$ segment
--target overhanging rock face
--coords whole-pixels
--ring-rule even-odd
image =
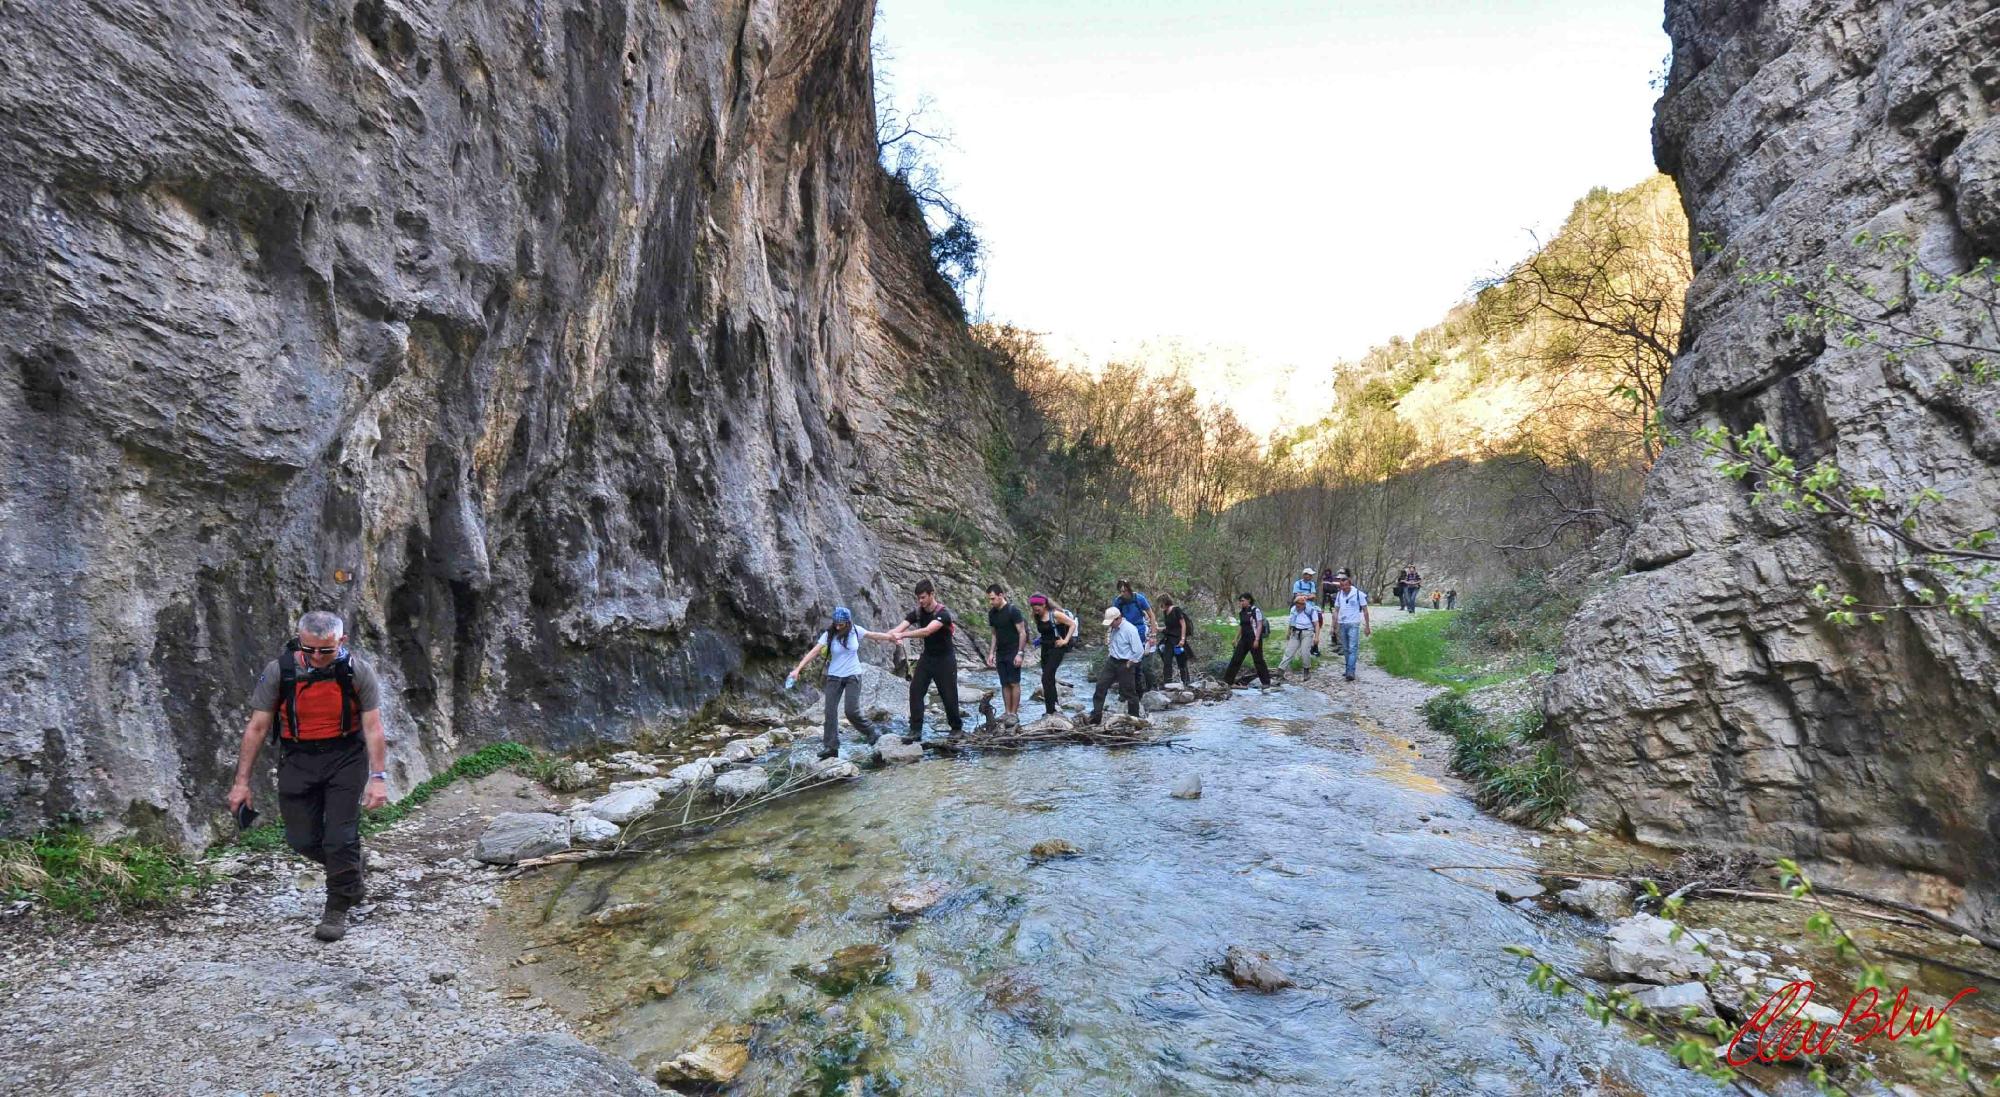
[[[869,53],[873,3],[275,1],[250,5],[160,0],[104,5],[57,0],[0,12],[0,602],[0,829],[21,831],[70,814],[193,840],[219,815],[250,683],[304,608],[336,608],[383,675],[395,766],[406,781],[468,744],[510,737],[559,745],[608,737],[703,702],[745,661],[798,643],[810,621],[841,602],[874,620],[892,586],[949,558],[913,519],[931,506],[998,528],[980,450],[994,406],[914,204],[877,166]]]
[[[1917,612],[1853,630],[1825,625],[1806,595],[1820,581],[1881,604],[1911,600],[1888,538],[1751,506],[1747,488],[1720,478],[1693,446],[1670,450],[1653,471],[1622,575],[1575,618],[1548,699],[1552,724],[1586,789],[1586,814],[1663,845],[1736,847],[1809,859],[1834,876],[1944,906],[1988,927],[2000,923],[2000,672],[1992,624]],[[1879,484],[1895,499],[1933,485],[1949,495],[1930,521],[1960,534],[1993,525],[2000,510],[2000,393],[1995,386],[1943,386],[1934,357],[1894,361],[1877,347],[1850,348],[1785,330],[1787,305],[1740,281],[1738,264],[1814,275],[1836,262],[1895,295],[1909,278],[1854,241],[1860,232],[1907,234],[1925,265],[1952,273],[2000,251],[2000,12],[1980,3],[1738,2],[1675,0],[1667,5],[1674,64],[1654,129],[1658,163],[1678,181],[1700,246],[1685,347],[1668,384],[1667,420],[1676,428],[1765,423],[1802,463],[1830,455],[1857,481]],[[1909,327],[1966,329],[1968,306],[1936,300],[1902,317]]]

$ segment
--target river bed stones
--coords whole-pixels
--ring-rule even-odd
[[[950,894],[951,888],[945,881],[931,880],[911,885],[892,894],[888,901],[888,908],[892,914],[907,916],[921,913],[931,908]]]
[[[1546,894],[1546,889],[1538,882],[1504,884],[1495,889],[1496,896],[1502,903],[1514,903],[1536,898]]]
[[[1573,888],[1556,893],[1555,900],[1560,906],[1573,912],[1609,922],[1628,916],[1632,913],[1630,891],[1623,882],[1604,880],[1585,880]]]
[[[1148,712],[1155,712],[1164,711],[1172,706],[1172,699],[1168,694],[1162,691],[1154,690],[1144,694],[1141,699],[1142,707]]]
[[[818,760],[813,766],[811,772],[815,780],[852,780],[861,776],[861,769],[853,762],[839,756]]]
[[[873,985],[886,981],[892,961],[889,949],[881,944],[859,944],[840,949],[827,958],[808,965],[799,965],[793,969],[794,976],[813,984],[824,993],[834,997],[844,997],[862,986]]]
[[[1202,797],[1202,783],[1200,775],[1196,773],[1188,773],[1177,780],[1170,793],[1173,798],[1190,800]]]
[[[889,734],[880,737],[875,745],[875,756],[886,764],[910,764],[921,760],[924,752],[920,744],[907,741],[899,735]]]
[[[596,849],[606,848],[616,843],[622,833],[621,827],[596,816],[585,813],[573,813],[569,816],[571,841],[573,845]]]
[[[642,902],[628,902],[606,907],[589,916],[588,923],[599,928],[610,928],[631,924],[645,919],[655,910],[654,904]]]
[[[1646,983],[1628,983],[1617,988],[1631,995],[1632,999],[1642,1007],[1680,1023],[1685,1023],[1697,1028],[1705,1028],[1708,1023],[1716,1019],[1717,1011],[1706,984],[1697,981],[1657,987]],[[1691,1018],[1684,1016],[1689,1007],[1696,1011]]]
[[[733,801],[748,799],[762,794],[768,790],[770,781],[769,773],[761,768],[751,767],[731,770],[715,778],[714,789],[718,796]]]
[[[1673,935],[1674,923],[1643,912],[1613,924],[1606,940],[1608,965],[1613,973],[1630,980],[1654,984],[1676,984],[1700,979],[1715,967],[1715,960],[1697,950],[1696,941],[1706,942],[1706,936],[1699,931],[1685,930],[1676,940]]]
[[[1034,861],[1044,861],[1077,857],[1081,855],[1082,850],[1072,842],[1062,838],[1052,838],[1037,842],[1031,847],[1030,856]]]
[[[1267,993],[1295,986],[1295,982],[1264,953],[1233,945],[1227,948],[1222,966],[1223,972],[1235,986]]]
[[[521,861],[550,855],[571,848],[570,822],[564,817],[550,813],[507,812],[494,817],[475,845],[474,858],[487,864],[511,865]]]
[[[696,760],[676,767],[668,774],[671,778],[684,782],[689,786],[700,787],[707,785],[715,776],[715,767],[706,760]]]
[[[749,1064],[749,1050],[747,1044],[750,1032],[747,1026],[720,1026],[695,1047],[655,1067],[655,1079],[658,1083],[721,1087],[731,1084]]]
[[[589,815],[609,823],[620,825],[633,821],[653,811],[661,798],[660,792],[649,785],[636,784],[612,791],[590,802],[585,809]]]

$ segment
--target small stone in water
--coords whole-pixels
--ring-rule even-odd
[[[614,905],[601,910],[590,916],[589,920],[592,925],[606,928],[629,924],[643,919],[654,910],[652,904],[635,902]]]
[[[1270,992],[1297,985],[1265,955],[1239,946],[1230,946],[1226,951],[1223,969],[1228,978],[1237,986]]]
[[[1198,799],[1203,794],[1200,775],[1191,773],[1184,776],[1176,782],[1171,794],[1174,798],[1187,799]]]
[[[1037,842],[1030,850],[1030,856],[1036,860],[1046,860],[1073,857],[1081,854],[1081,849],[1066,839],[1054,838]]]
[[[1522,884],[1502,885],[1496,889],[1496,895],[1501,902],[1511,903],[1542,896],[1546,890],[1539,882]]]
[[[841,949],[828,958],[809,965],[802,965],[793,969],[794,975],[814,984],[823,992],[836,997],[844,996],[861,986],[877,984],[886,980],[891,964],[890,952],[886,947],[878,944],[862,944]]]
[[[889,900],[889,909],[893,914],[908,915],[920,913],[937,904],[950,892],[950,886],[946,882],[933,880],[924,882],[902,890],[892,895]]]

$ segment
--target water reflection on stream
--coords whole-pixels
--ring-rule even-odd
[[[613,903],[657,902],[644,922],[585,933],[587,967],[572,975],[609,1014],[610,1050],[646,1067],[689,1047],[720,1023],[753,1025],[751,1064],[730,1091],[761,1094],[1214,1094],[1715,1093],[1716,1088],[1526,985],[1505,944],[1527,942],[1552,958],[1568,957],[1575,923],[1528,916],[1428,870],[1428,864],[1513,862],[1512,833],[1409,765],[1404,744],[1339,712],[1325,697],[1297,688],[1167,715],[1181,746],[1116,751],[1079,747],[929,761],[782,804],[656,859],[594,868],[540,883],[549,924],[529,932],[558,939],[592,911]],[[792,970],[863,942],[888,947],[885,981],[834,998]],[[1300,985],[1269,996],[1233,987],[1214,967],[1232,943],[1267,951]],[[954,894],[925,915],[901,924],[884,916],[889,893],[926,878],[949,882]],[[1029,847],[1049,837],[1075,842],[1083,856],[1035,864]],[[1202,799],[1171,799],[1167,790],[1189,770],[1202,775]]]

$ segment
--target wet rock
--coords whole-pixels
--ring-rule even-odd
[[[1185,705],[1193,703],[1198,697],[1192,690],[1173,690],[1169,694],[1171,701],[1176,705]]]
[[[613,791],[591,802],[586,809],[588,814],[606,822],[621,825],[642,817],[655,809],[661,797],[658,791],[648,785],[635,785]]]
[[[1502,903],[1513,903],[1536,898],[1546,894],[1546,889],[1539,883],[1529,882],[1501,885],[1495,889],[1496,896]]]
[[[661,1097],[657,1086],[629,1066],[569,1036],[532,1035],[515,1039],[473,1064],[441,1091],[441,1097],[576,1097],[583,1094],[605,1097]]]
[[[511,865],[523,860],[546,856],[568,849],[571,843],[569,822],[563,816],[547,813],[509,813],[495,816],[475,845],[474,858],[489,864]]]
[[[768,772],[764,769],[752,767],[738,770],[732,770],[717,777],[714,783],[715,793],[728,800],[741,800],[760,795],[768,789],[770,780]]]
[[[577,814],[570,817],[571,843],[577,846],[598,849],[605,848],[616,843],[623,831],[620,826],[590,814]]]
[[[876,757],[885,763],[896,764],[907,764],[921,761],[924,752],[921,745],[904,740],[901,736],[891,734],[880,737],[875,747]]]
[[[861,986],[878,984],[886,980],[891,967],[891,955],[887,947],[879,944],[862,944],[843,948],[827,958],[809,965],[802,965],[793,969],[794,976],[813,984],[824,993],[837,997],[845,996]]]
[[[1620,977],[1653,984],[1675,984],[1702,978],[1715,966],[1715,960],[1697,951],[1696,941],[1702,939],[1696,931],[1684,931],[1677,941],[1672,938],[1673,923],[1649,914],[1639,914],[1613,924],[1606,940],[1609,968]]]
[[[1705,1027],[1708,1022],[1716,1019],[1716,1007],[1705,984],[1697,981],[1664,986],[1656,986],[1644,983],[1627,983],[1618,988],[1631,996],[1641,1007],[1682,1022],[1685,1009],[1692,1007],[1698,1011],[1690,1022],[1697,1027]]]
[[[588,920],[591,925],[603,928],[607,928],[631,924],[643,920],[651,914],[655,908],[653,904],[641,902],[631,902],[613,905],[600,910],[589,916]]]
[[[1145,693],[1141,699],[1142,706],[1148,712],[1154,712],[1163,711],[1171,707],[1172,701],[1169,695],[1164,692],[1156,690]]]
[[[861,772],[859,767],[853,762],[838,756],[817,761],[813,766],[811,772],[815,780],[851,780],[859,777]]]
[[[1580,835],[1588,833],[1590,829],[1587,824],[1573,817],[1564,817],[1557,822],[1557,827],[1572,834]]]
[[[1199,774],[1189,773],[1178,779],[1171,791],[1171,797],[1185,799],[1199,799],[1202,794],[1202,782]]]
[[[1234,985],[1267,993],[1297,985],[1287,974],[1275,965],[1266,954],[1250,950],[1240,946],[1229,946],[1225,954],[1222,970]]]
[[[655,1067],[655,1080],[663,1084],[682,1084],[706,1087],[728,1085],[740,1075],[749,1062],[748,1029],[741,1026],[725,1026],[714,1031],[696,1047]]]
[[[1054,1010],[1045,1002],[1043,989],[1027,970],[1021,969],[1009,969],[990,979],[983,988],[986,1006],[1015,1020],[1039,1029],[1050,1027],[1054,1021]]]
[[[1079,856],[1082,852],[1080,848],[1066,839],[1053,838],[1043,840],[1034,844],[1030,851],[1031,858],[1041,861]]]
[[[1144,731],[1152,727],[1149,721],[1120,712],[1106,715],[1101,725],[1102,730],[1126,733],[1134,733]]]
[[[888,904],[890,912],[899,915],[914,915],[929,909],[947,896],[951,890],[950,885],[942,881],[933,880],[919,883],[896,892],[889,897]]]
[[[732,740],[723,747],[721,754],[724,759],[731,762],[745,762],[764,755],[772,749],[773,742],[770,736],[766,734],[750,738]]]
[[[705,760],[698,760],[681,765],[671,770],[669,776],[673,779],[685,782],[686,786],[701,787],[706,785],[714,779],[715,770],[713,765]]]
[[[1559,905],[1574,912],[1606,921],[1612,921],[1632,914],[1629,888],[1619,881],[1586,880],[1574,888],[1558,892],[1555,897]]]
[[[1023,730],[1033,732],[1043,733],[1066,734],[1074,730],[1074,724],[1070,719],[1058,714],[1045,716],[1024,726]]]

